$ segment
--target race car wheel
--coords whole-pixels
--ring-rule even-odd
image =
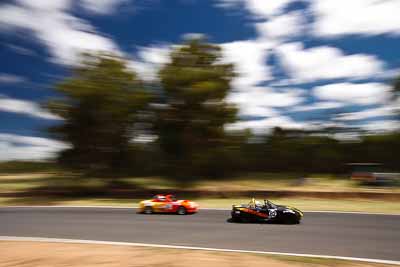
[[[147,208],[146,206],[143,212],[146,214],[152,214],[153,212],[153,211],[152,207],[148,206]]]
[[[187,212],[185,207],[181,206],[180,206],[177,211],[177,214],[180,215],[185,215]]]

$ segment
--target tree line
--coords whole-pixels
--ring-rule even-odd
[[[235,75],[233,64],[221,63],[221,48],[202,39],[192,39],[175,48],[171,53],[169,62],[162,67],[158,74],[159,82],[144,82],[138,75],[128,68],[125,60],[118,56],[107,54],[84,54],[82,62],[71,70],[71,75],[54,87],[60,97],[47,101],[46,108],[64,120],[47,130],[51,136],[67,143],[71,146],[58,154],[57,161],[67,168],[90,174],[111,176],[122,175],[165,175],[182,180],[203,177],[223,177],[243,172],[263,171],[270,172],[297,172],[302,173],[321,172],[340,173],[346,171],[346,162],[385,162],[392,169],[400,169],[400,133],[395,133],[373,136],[363,136],[360,140],[351,142],[341,142],[328,135],[304,130],[298,131],[276,128],[269,134],[255,135],[249,131],[227,132],[224,125],[238,121],[237,108],[224,100],[232,89],[230,85]],[[394,87],[394,92],[400,92],[400,80]]]

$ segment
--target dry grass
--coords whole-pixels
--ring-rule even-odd
[[[239,190],[273,190],[326,191],[374,192],[400,192],[400,187],[388,188],[360,187],[355,182],[343,177],[316,175],[310,178],[303,185],[295,185],[296,181],[294,174],[256,174],[223,180],[204,180],[192,185],[190,189],[210,191]],[[5,193],[25,191],[35,188],[45,187],[56,188],[65,188],[69,186],[84,188],[106,188],[110,181],[106,179],[92,178],[82,178],[65,175],[58,173],[36,173],[34,174],[20,174],[0,175],[0,193]],[[369,199],[325,199],[298,197],[271,199],[279,203],[295,206],[303,210],[353,211],[366,212],[393,213],[400,213],[400,201]],[[0,205],[107,205],[131,207],[137,205],[139,199],[99,198],[94,197],[88,198],[77,197],[73,198],[49,197],[21,197],[17,198],[7,197],[0,198]],[[161,177],[130,177],[119,179],[121,188],[152,189],[167,190],[172,191],[180,187],[172,181]],[[212,208],[230,208],[232,204],[246,203],[249,199],[237,198],[202,198],[194,200],[200,203],[201,207]]]
[[[190,189],[199,190],[221,191],[228,190],[283,190],[296,191],[341,192],[345,191],[356,192],[385,192],[387,193],[400,192],[400,187],[372,187],[360,186],[355,182],[346,177],[341,177],[315,174],[306,180],[305,183],[299,184],[295,174],[248,174],[250,175],[219,180],[214,180],[204,179],[189,185]],[[109,179],[91,178],[80,178],[70,174],[56,173],[37,173],[33,174],[0,174],[0,192],[13,192],[27,190],[40,187],[60,188],[72,186],[78,186],[90,188],[101,187],[107,186],[110,181]],[[127,177],[116,180],[125,187],[145,189],[173,189],[180,188],[179,184],[172,180],[164,177]]]
[[[356,199],[329,199],[307,198],[281,198],[277,199],[269,199],[278,204],[293,206],[304,211],[318,210],[321,211],[336,211],[359,212],[377,213],[400,214],[400,201],[380,200]],[[110,206],[133,207],[138,206],[139,199],[124,199],[102,198],[45,198],[41,197],[29,198],[0,198],[0,206],[31,205],[55,205],[78,206]],[[248,203],[249,199],[240,198],[212,199],[203,198],[201,199],[192,199],[200,204],[200,208],[221,208],[230,209],[233,203],[234,204]]]

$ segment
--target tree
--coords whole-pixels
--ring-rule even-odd
[[[395,79],[394,86],[394,90],[395,94],[398,93],[400,93],[400,76],[399,76]]]
[[[393,100],[395,104],[395,108],[397,113],[397,117],[400,121],[400,74],[395,80],[393,87]]]
[[[157,128],[159,137],[159,143],[166,159],[166,170],[175,177],[194,177],[202,175],[220,175],[223,170],[223,161],[226,157],[228,140],[224,128],[224,124],[235,122],[237,111],[235,107],[227,103],[223,100],[231,90],[230,81],[234,76],[233,65],[220,63],[221,55],[221,47],[204,42],[204,39],[192,39],[175,49],[170,56],[170,62],[160,72],[161,85],[164,91],[165,107],[159,111]]]
[[[140,113],[146,106],[150,99],[150,95],[144,89],[143,85],[137,78],[135,74],[127,70],[125,62],[118,57],[104,54],[96,55],[85,54],[81,64],[73,69],[71,76],[54,87],[61,97],[50,101],[46,105],[49,110],[63,119],[62,123],[51,128],[49,132],[59,139],[69,144],[70,148],[63,151],[58,155],[59,162],[65,165],[82,170],[105,173],[119,171],[131,165],[131,141],[135,134],[135,125],[139,120]]]

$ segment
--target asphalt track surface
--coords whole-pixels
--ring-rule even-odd
[[[184,216],[174,215],[149,215],[137,214],[135,209],[77,208],[0,208],[0,236],[21,236],[94,240],[128,242],[230,249],[265,251],[365,258],[400,261],[400,216],[388,215],[329,213],[306,213],[300,225],[258,224],[239,224],[226,222],[231,212],[220,210],[202,210],[197,214]]]

